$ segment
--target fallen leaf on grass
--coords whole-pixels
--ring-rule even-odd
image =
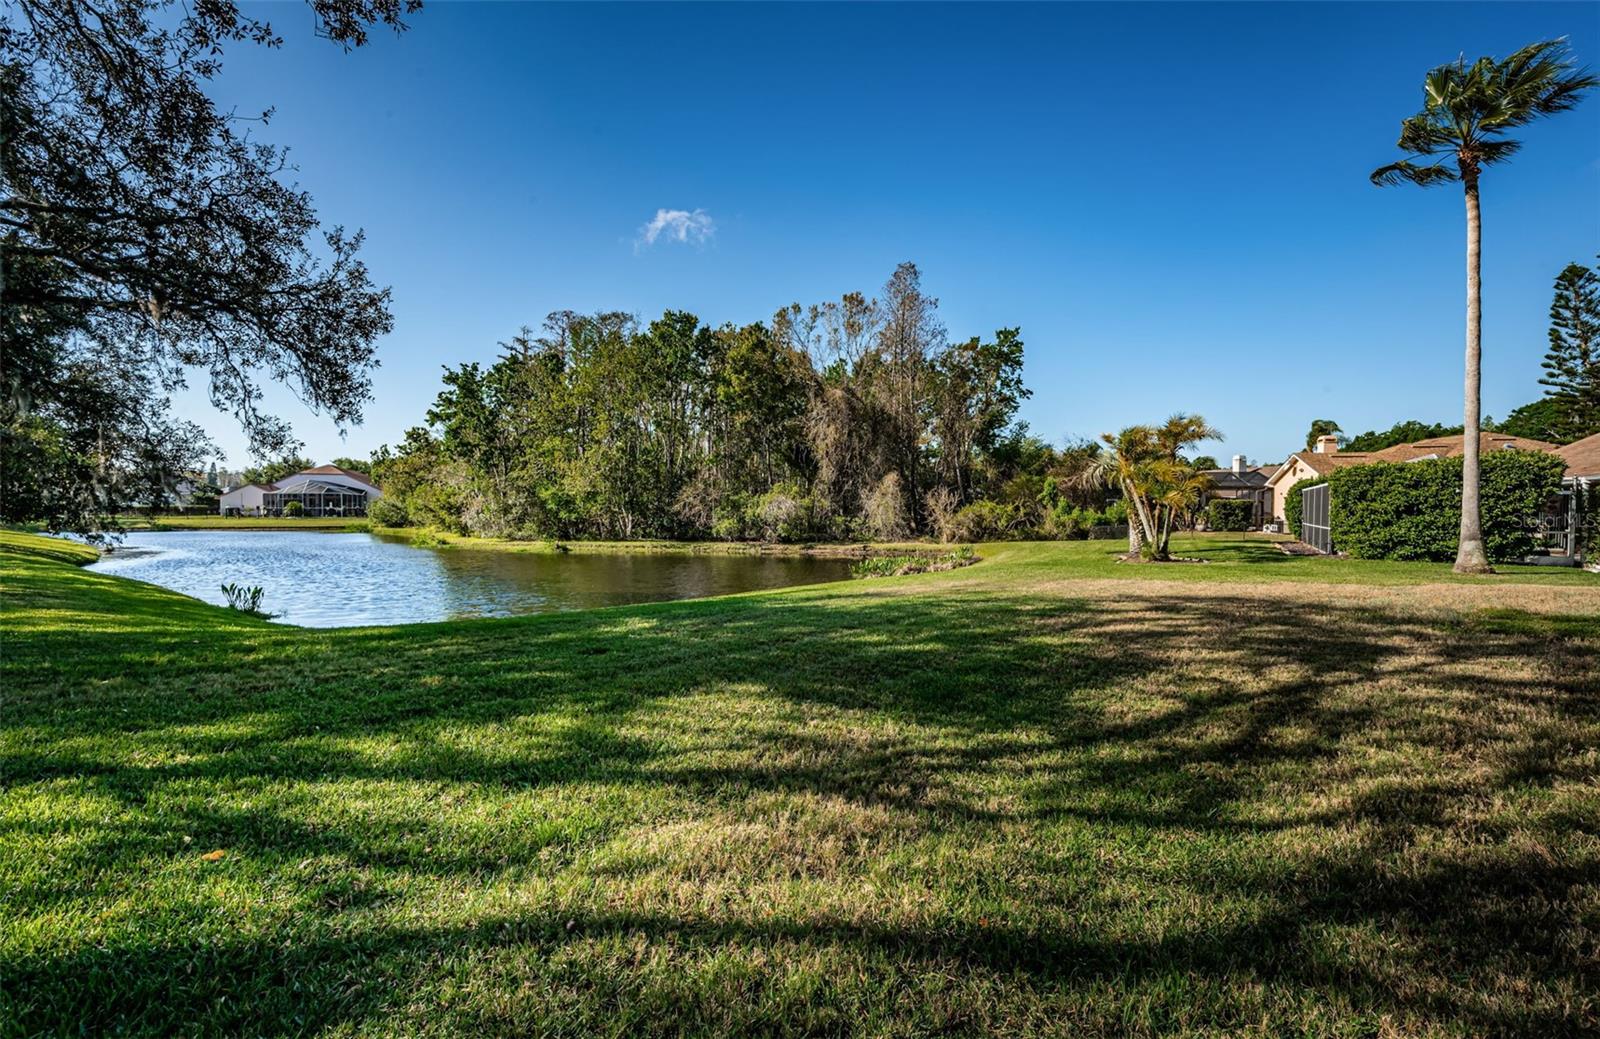
[[[201,856],[202,861],[214,862],[223,859],[227,854],[225,850],[221,849],[216,849]]]

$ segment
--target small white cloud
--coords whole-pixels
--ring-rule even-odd
[[[716,223],[703,209],[687,210],[661,208],[651,220],[640,228],[635,243],[636,250],[648,247],[663,239],[669,242],[690,243],[703,247],[716,233]]]

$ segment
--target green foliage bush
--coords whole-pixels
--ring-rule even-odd
[[[290,501],[283,506],[283,515],[291,517],[299,517],[304,511],[302,503],[298,501]]]
[[[742,540],[796,543],[837,538],[855,532],[830,527],[828,514],[801,485],[792,481],[781,483],[761,495],[728,494],[717,504],[711,526],[711,534],[718,539],[734,541]]]
[[[444,548],[449,546],[449,542],[439,530],[429,527],[417,530],[411,537],[411,544],[416,547],[425,548]]]
[[[1331,474],[1331,534],[1336,549],[1355,558],[1448,561],[1455,557],[1458,542],[1463,460],[1458,457],[1403,463],[1373,463],[1340,469]],[[1541,509],[1560,488],[1564,465],[1560,457],[1542,452],[1501,450],[1486,454],[1482,459],[1481,480],[1482,521],[1487,553],[1492,562],[1515,561],[1535,548],[1534,522]]]
[[[960,542],[976,542],[1010,540],[1017,537],[1021,523],[1020,511],[1014,506],[986,500],[982,500],[963,507],[953,515],[950,525],[950,540]]]
[[[1301,538],[1301,526],[1303,507],[1303,492],[1307,488],[1328,482],[1326,477],[1318,476],[1300,480],[1292,486],[1285,496],[1285,519],[1290,533],[1297,538]]]
[[[1246,531],[1251,528],[1254,510],[1252,501],[1248,499],[1214,499],[1207,504],[1206,519],[1208,528],[1214,531]]]
[[[382,497],[371,502],[368,508],[368,517],[372,524],[382,527],[404,527],[410,524],[409,513],[404,503],[396,498]]]
[[[1029,527],[1025,522],[1013,528],[1013,536],[1035,535],[1044,539],[1063,540],[1079,540],[1100,537],[1124,536],[1125,532],[1118,533],[1114,530],[1127,522],[1127,508],[1123,501],[1112,502],[1103,512],[1081,507],[1049,494],[1051,487],[1047,483],[1046,494],[1041,500],[1046,508],[1035,526]]]

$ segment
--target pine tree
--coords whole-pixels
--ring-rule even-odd
[[[1555,280],[1555,294],[1550,312],[1549,349],[1543,362],[1546,375],[1539,381],[1548,388],[1545,395],[1558,406],[1564,439],[1573,440],[1600,432],[1600,272],[1573,262]]]

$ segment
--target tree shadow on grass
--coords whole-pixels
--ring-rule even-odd
[[[1596,780],[1592,749],[1600,724],[1595,618],[1416,616],[1391,608],[1224,590],[1087,599],[863,590],[856,594],[724,600],[504,622],[322,634],[242,629],[213,635],[220,655],[248,645],[250,671],[217,674],[200,687],[115,672],[116,655],[81,635],[74,674],[108,692],[67,705],[31,695],[5,725],[31,731],[6,762],[10,783],[76,782],[124,807],[58,862],[69,884],[40,883],[17,894],[24,912],[83,903],[69,881],[179,854],[170,821],[144,806],[181,793],[195,839],[261,863],[334,862],[334,875],[284,883],[304,914],[285,931],[184,948],[160,941],[55,946],[4,963],[18,1030],[169,1031],[305,1031],[384,1020],[403,993],[513,950],[535,962],[591,954],[589,973],[546,979],[573,1022],[601,1007],[657,1005],[651,1031],[744,1030],[758,1022],[713,1014],[716,985],[622,969],[590,946],[635,939],[694,958],[785,948],[861,960],[889,988],[955,970],[1024,1007],[1099,985],[1109,1005],[1167,977],[1281,992],[1286,1000],[1336,1001],[1354,1013],[1476,1034],[1575,1034],[1596,1021],[1584,901],[1596,885],[1596,799],[1556,794]],[[682,848],[626,845],[595,865],[584,857],[659,823],[820,804],[886,814],[899,841],[977,845],[1030,866],[1002,919],[979,921],[958,910],[914,923],[883,910],[847,922],[788,906],[769,918],[656,904],[619,908],[604,893],[632,876],[681,869],[698,882],[771,881],[685,860]],[[1253,908],[1247,919],[1195,920],[1145,934],[1055,914],[1025,887],[1054,890],[1055,842],[1079,825],[1108,843],[1150,847],[1150,899],[1235,901]],[[406,881],[461,885],[562,874],[590,877],[589,894],[543,908],[424,927],[384,913],[407,900]],[[671,808],[661,821],[632,806],[564,822],[517,816],[476,831],[489,845],[452,843],[450,790],[483,803],[610,787]],[[384,826],[312,820],[293,798],[234,805],[223,792],[306,786],[413,799],[395,810],[417,839],[389,840]],[[1223,1001],[1191,1011],[1202,1025],[1224,1028],[1242,1010]],[[856,879],[885,848],[870,843],[836,875]],[[1383,955],[1340,947],[1344,933],[1385,938]],[[825,977],[813,998],[843,1007],[854,997]],[[950,882],[931,866],[901,878],[937,889]],[[338,870],[390,876],[365,889]],[[1189,871],[1176,847],[1210,864]]]

